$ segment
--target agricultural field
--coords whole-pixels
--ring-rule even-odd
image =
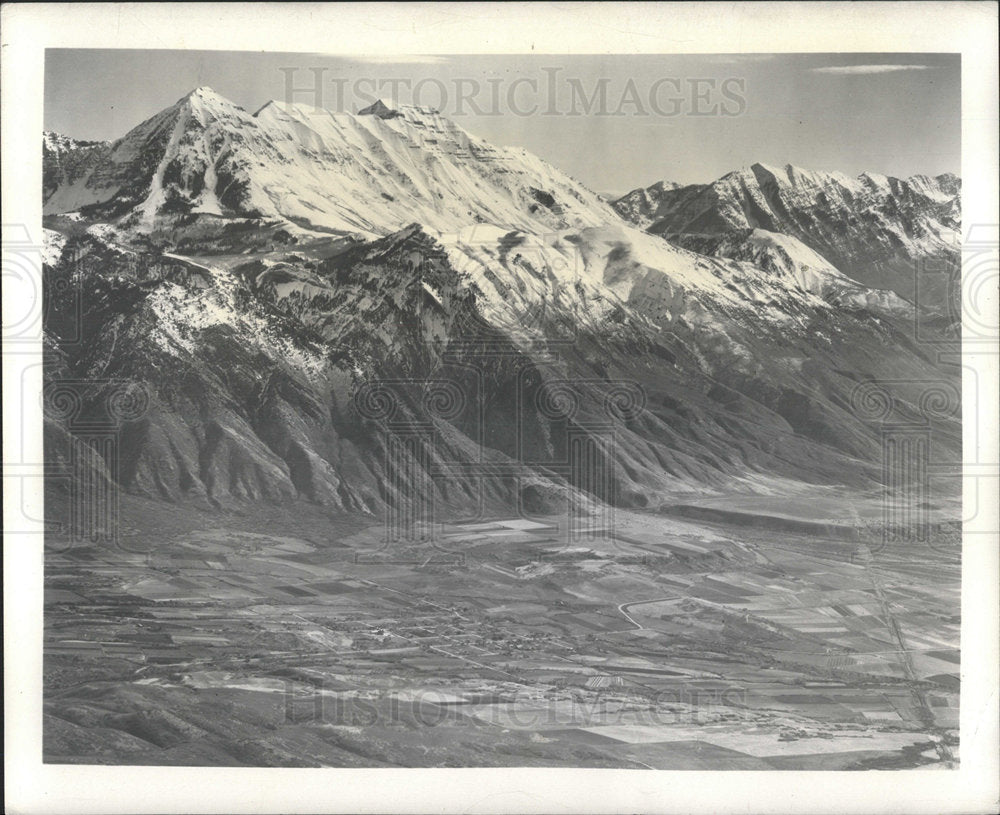
[[[666,512],[616,512],[613,525],[573,541],[561,518],[459,520],[442,524],[430,540],[403,546],[385,541],[383,526],[369,517],[313,515],[274,508],[219,519],[125,495],[119,543],[97,546],[48,539],[45,586],[45,758],[48,762],[260,766],[571,766],[672,769],[843,769],[954,766],[958,760],[960,566],[956,549],[874,539],[856,522],[854,537],[777,529],[775,507],[745,501],[738,509],[763,516],[760,525]],[[822,496],[812,519],[839,526],[830,496]]]

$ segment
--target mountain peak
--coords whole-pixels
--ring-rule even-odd
[[[189,98],[193,97],[203,99],[224,99],[209,86],[200,86],[187,93],[184,98]]]
[[[389,105],[382,99],[377,99],[374,103],[358,112],[357,116],[374,115],[381,119],[394,118],[400,116],[400,112]]]
[[[179,99],[175,106],[187,105],[193,109],[218,108],[230,109],[235,108],[243,109],[208,86],[198,86]]]
[[[659,191],[670,191],[679,189],[686,185],[670,180],[664,179],[654,183],[651,187],[645,189],[649,189]]]
[[[750,166],[750,170],[755,172],[764,171],[773,174],[784,172],[794,169],[791,164],[786,164],[782,169],[762,162],[756,162]]]
[[[474,137],[434,109],[374,99],[357,113],[338,112],[303,102],[272,100],[253,115],[204,85],[130,130],[113,145],[108,156],[94,156],[79,189],[64,183],[45,200],[49,215],[96,204],[107,219],[125,219],[148,230],[180,214],[285,219],[301,227],[346,234],[387,234],[414,220],[443,233],[472,222],[548,231],[584,224],[590,226],[615,217],[604,201],[537,157],[496,147]]]
[[[769,177],[794,185],[801,181],[811,181],[815,183],[824,177],[839,174],[811,170],[796,166],[790,163],[785,164],[780,166],[761,162],[756,162],[749,167],[750,172],[760,181],[761,177]]]
[[[53,131],[45,130],[43,133],[43,144],[46,149],[52,151],[63,151],[106,144],[106,142],[75,139],[64,134]]]
[[[207,86],[201,86],[192,90],[175,104],[174,110],[185,109],[203,125],[215,119],[228,118],[235,113],[245,113],[244,109],[227,98],[219,94]]]
[[[788,163],[780,167],[758,162],[749,167],[749,172],[755,177],[758,184],[764,183],[768,179],[772,179],[780,184],[787,184],[793,187],[822,187],[831,183],[843,186],[853,186],[859,179],[853,179],[840,171],[832,170],[820,170],[808,169]],[[871,174],[871,178],[877,183],[878,174]]]

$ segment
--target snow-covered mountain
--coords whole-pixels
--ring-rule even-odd
[[[476,222],[537,228],[540,223],[555,229],[571,225],[594,225],[611,219],[611,210],[603,200],[545,162],[521,149],[497,148],[469,134],[430,108],[403,107],[392,111],[380,101],[354,116],[272,101],[252,115],[207,88],[198,88],[169,108],[139,125],[104,151],[91,154],[89,172],[54,191],[45,201],[46,214],[79,209],[146,231],[172,226],[179,216],[203,213],[226,217],[259,217],[287,220],[304,228],[368,235],[385,234],[414,220],[441,231]]]
[[[726,175],[711,184],[680,186],[662,182],[631,192],[613,204],[625,218],[676,243],[687,245],[689,235],[721,235],[732,231],[761,230],[793,237],[819,254],[840,271],[868,287],[891,290],[912,300],[916,270],[935,269],[957,262],[960,236],[961,182],[951,173],[933,177],[918,175],[903,180],[869,172],[853,178],[842,173],[810,171],[788,165],[782,168],[756,164]]]
[[[43,201],[48,201],[57,189],[72,187],[81,177],[91,174],[93,165],[100,162],[107,151],[108,145],[102,142],[82,141],[49,131],[43,131]]]
[[[893,379],[900,409],[918,411],[921,381],[951,376],[911,346],[912,306],[894,292],[865,286],[803,237],[800,217],[752,225],[734,220],[669,241],[625,221],[601,197],[525,150],[494,147],[430,110],[375,104],[353,116],[270,102],[253,114],[201,87],[111,144],[84,145],[46,136],[45,213],[52,251],[45,274],[79,284],[53,288],[45,330],[55,360],[49,381],[128,381],[145,387],[149,409],[122,430],[126,453],[117,477],[129,490],[172,501],[311,500],[338,510],[377,512],[395,499],[380,420],[363,408],[371,381],[446,383],[465,394],[447,411],[407,385],[390,397],[400,418],[434,426],[437,445],[406,463],[420,469],[458,467],[454,480],[427,479],[441,503],[467,513],[493,505],[550,510],[568,499],[655,507],[667,492],[715,489],[776,490],[798,481],[875,485],[881,467],[879,430],[851,405],[854,389],[865,379]],[[569,432],[586,434],[611,474],[600,487],[560,469]],[[70,458],[72,424],[54,414],[49,423],[50,449]],[[636,209],[663,216],[662,201],[689,190],[662,185]],[[852,210],[837,209],[828,233],[864,232]],[[952,449],[960,436],[954,417],[942,417],[935,443]],[[83,398],[90,411],[108,395],[97,385]],[[907,252],[933,251],[934,241],[911,239]],[[590,429],[610,423],[617,430],[614,444]],[[863,257],[861,238],[851,238],[855,261]],[[80,341],[78,290],[86,307]]]
[[[669,193],[683,188],[683,185],[667,180],[661,180],[646,188],[639,188],[617,198],[612,202],[615,208],[624,218],[644,228],[657,219],[657,214],[665,196]]]
[[[654,321],[740,308],[774,323],[786,322],[802,300],[816,306],[827,291],[855,288],[858,299],[873,299],[827,263],[810,261],[808,274],[784,264],[759,267],[704,263],[704,259],[626,226],[600,197],[525,150],[495,147],[467,133],[432,110],[403,107],[395,111],[380,101],[353,116],[270,102],[252,115],[206,88],[199,88],[103,149],[82,151],[90,170],[56,186],[45,205],[50,215],[75,209],[88,220],[107,220],[120,235],[149,236],[180,248],[218,249],[219,231],[264,221],[283,224],[282,235],[306,238],[317,233],[373,238],[415,222],[432,231],[474,278],[488,308],[515,327],[520,314],[570,290],[587,295],[570,309],[575,320],[625,304]],[[518,244],[517,258],[535,257],[550,276],[525,273],[526,260],[511,271],[502,244]],[[758,256],[732,256],[735,261],[754,261]]]

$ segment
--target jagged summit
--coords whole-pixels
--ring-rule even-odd
[[[212,98],[225,99],[222,97],[209,86],[200,86],[193,89],[181,98],[184,99],[195,97],[206,99],[214,99]]]
[[[201,86],[191,91],[179,100],[176,106],[184,106],[193,112],[203,123],[206,117],[230,114],[235,111],[246,113],[245,109],[207,86]]]
[[[76,139],[61,133],[45,130],[43,133],[43,144],[45,149],[53,151],[64,151],[97,146],[108,143],[102,141],[84,140]]]
[[[212,104],[221,105],[227,107],[241,107],[227,97],[219,93],[209,86],[200,86],[190,91],[178,100],[178,102],[191,101],[197,101],[203,104]]]
[[[442,117],[439,109],[433,107],[408,104],[392,104],[380,98],[370,105],[358,111],[356,116],[365,116],[372,115],[382,119],[390,119],[405,116],[410,119],[422,117]]]
[[[200,86],[187,92],[175,102],[173,107],[177,107],[185,105],[201,107],[202,106],[218,106],[226,108],[235,108],[239,106],[210,87],[206,86]]]
[[[648,188],[641,188],[648,190],[676,190],[688,185],[683,184],[669,180],[664,179],[654,183]]]
[[[383,99],[377,99],[374,103],[358,111],[357,115],[362,116],[371,115],[376,116],[382,119],[394,118],[401,115],[399,111],[386,103]]]
[[[791,175],[797,169],[793,165],[789,163],[779,166],[768,164],[764,162],[754,162],[739,172],[750,172],[755,174],[763,172],[774,174],[782,174]]]

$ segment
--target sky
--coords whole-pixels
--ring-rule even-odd
[[[379,96],[389,102],[434,107],[470,132],[497,144],[527,148],[598,192],[619,194],[662,180],[701,184],[756,162],[858,174],[868,170],[902,178],[914,174],[960,173],[961,112],[959,55],[955,54],[912,54],[568,55],[440,55],[391,58],[223,51],[49,49],[46,53],[44,127],[78,139],[113,140],[199,86],[207,86],[253,113],[272,98],[354,113]]]

